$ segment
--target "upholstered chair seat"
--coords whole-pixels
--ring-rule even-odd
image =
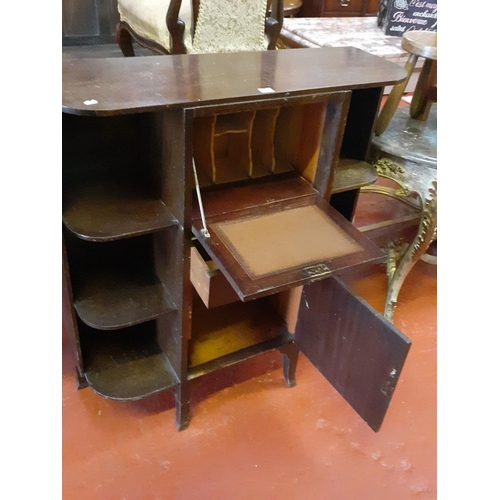
[[[166,20],[169,0],[118,0],[118,10],[120,17],[120,21],[126,23],[133,31],[137,35],[145,40],[154,42],[164,48],[166,52],[171,52],[171,41]],[[187,48],[191,46],[191,35],[192,9],[191,0],[182,0],[181,7],[179,13],[179,19],[185,23],[184,42]]]

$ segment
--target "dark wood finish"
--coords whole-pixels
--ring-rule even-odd
[[[188,152],[192,151],[192,116],[187,116],[184,110],[180,109],[169,113],[158,114],[153,143],[159,145],[160,154],[154,155],[156,148],[149,149],[161,178],[161,198],[169,210],[179,222],[179,226],[154,234],[154,253],[156,273],[162,283],[169,288],[173,300],[177,307],[177,314],[162,315],[157,322],[157,336],[159,344],[168,355],[175,373],[179,379],[179,384],[175,390],[176,412],[176,427],[181,430],[188,426],[190,393],[187,378],[188,343],[191,333],[192,304],[190,278],[190,251],[191,235],[189,230],[190,224],[192,200],[191,195],[194,183]]]
[[[149,233],[172,226],[177,222],[161,200],[148,198],[148,194],[136,193],[129,185],[117,190],[116,186],[93,186],[74,195],[71,203],[66,204],[63,210],[63,222],[69,230],[83,239],[91,241],[107,241]]]
[[[249,209],[261,207],[263,208],[270,204],[293,201],[303,197],[310,198],[316,194],[316,190],[306,181],[295,174],[283,174],[256,180],[250,183],[240,183],[235,185],[217,186],[203,190],[203,203],[206,217],[214,217]],[[194,200],[192,216],[193,220],[201,219],[198,203]]]
[[[364,161],[368,161],[369,159],[371,140],[373,133],[373,125],[382,97],[383,88],[373,88],[357,90],[352,93],[351,101],[340,154],[340,158],[353,159]],[[405,72],[403,70],[401,75]]]
[[[303,4],[298,16],[301,17],[348,17],[375,16],[378,12],[378,0],[303,0]]]
[[[167,287],[162,284],[154,272],[151,237],[145,236],[131,240],[120,240],[109,243],[87,243],[72,237],[68,234],[66,238],[70,266],[74,267],[71,274],[75,308],[83,322],[97,329],[110,330],[129,326],[152,319],[174,310],[175,306],[170,297]]]
[[[82,239],[99,242],[109,241],[153,232],[176,224],[177,220],[168,209],[160,197],[159,182],[160,176],[152,166],[154,154],[159,148],[151,143],[151,132],[154,127],[155,116],[149,114],[133,117],[114,117],[104,121],[91,117],[79,119],[69,115],[63,115],[63,163],[64,179],[63,202],[63,222],[68,229]]]
[[[271,0],[271,4],[270,15],[266,16],[265,27],[265,32],[267,36],[269,41],[268,46],[268,50],[274,50],[277,48],[277,44],[282,27],[283,23],[284,15],[284,0]]]
[[[84,376],[85,368],[84,370],[83,360],[80,343],[80,338],[77,325],[77,319],[75,310],[73,306],[73,297],[68,264],[66,248],[63,233],[62,244],[62,302],[63,326],[68,338],[74,358],[75,367],[77,378],[77,389],[83,388],[87,385]]]
[[[292,341],[283,345],[279,349],[283,355],[283,372],[285,380],[289,388],[296,386],[296,382],[295,375],[299,352],[296,346]]]
[[[185,25],[183,21],[179,17],[182,0],[170,0],[170,1],[166,15],[166,24],[171,37],[171,48],[170,52],[173,54],[185,54],[187,51],[184,41]],[[199,9],[199,0],[193,0],[192,3],[193,12],[192,29],[191,35],[194,35],[194,28],[196,25]],[[128,29],[133,33],[132,28]],[[148,47],[147,42],[144,46]],[[161,50],[165,51],[164,46]],[[142,42],[138,39],[139,43]]]
[[[134,32],[134,31],[127,22],[121,21],[116,26],[115,36],[116,41],[124,57],[134,57],[136,53],[134,46],[134,41],[141,47],[151,52],[156,55],[168,55],[171,53],[163,47],[163,46],[156,42],[143,37]],[[181,48],[175,45],[177,53],[187,53],[183,43],[182,42]],[[176,41],[177,45],[181,42]]]
[[[383,91],[383,87],[356,90],[352,92],[351,102],[340,153],[340,157],[348,161],[356,160],[367,162],[369,159],[371,140],[373,133],[373,125],[377,114]],[[352,221],[359,195],[359,190],[360,184],[356,189],[353,185],[351,192],[344,189],[339,192],[333,189],[330,204],[348,220]],[[354,171],[347,176],[355,176],[358,168],[355,161],[351,164]],[[342,175],[346,175],[345,170]]]
[[[317,162],[317,168],[314,176],[309,179],[315,188],[323,198],[328,199],[330,195],[334,176],[334,170],[331,166],[339,156],[348,114],[349,104],[350,106],[351,93],[344,95],[340,105],[332,100],[328,103],[322,135],[322,141],[319,150],[319,156]]]
[[[168,358],[161,348],[156,340],[155,327],[154,322],[146,323],[124,330],[112,332],[103,332],[80,326],[86,366],[85,376],[89,384],[96,393],[109,399],[122,400],[135,400],[175,386],[179,381],[169,362]]]
[[[67,261],[63,306],[79,380],[86,380],[98,394],[117,399],[137,399],[168,388],[175,392],[177,429],[189,425],[190,379],[252,357],[269,349],[279,349],[284,357],[284,375],[288,386],[294,386],[297,351],[293,334],[298,313],[302,342],[307,343],[309,315],[304,328],[301,310],[329,308],[330,295],[310,297],[298,312],[300,284],[327,278],[337,270],[381,260],[381,252],[328,204],[339,157],[362,161],[369,145],[373,118],[383,87],[405,78],[403,69],[356,49],[343,48],[227,54],[85,60],[72,58],[63,63],[63,209]],[[201,192],[209,222],[272,212],[289,207],[318,206],[353,240],[365,249],[337,260],[330,268],[309,270],[306,279],[297,268],[287,272],[290,279],[266,277],[267,284],[249,284],[255,301],[232,301],[207,310],[190,283],[192,237],[194,231],[201,243],[198,201],[194,199],[193,154],[202,135],[222,141],[226,135],[245,136],[245,147],[231,152],[237,162],[239,152],[250,158],[245,175],[236,183],[205,186]],[[225,264],[220,270],[233,286],[242,272]],[[379,320],[371,311],[361,314],[360,330]],[[346,199],[344,209],[353,212],[354,201]],[[346,193],[357,195],[359,189],[354,183]],[[258,90],[269,86],[275,91],[267,94]],[[96,321],[84,306],[98,312]],[[219,174],[220,160],[210,166]],[[237,126],[247,116],[253,117],[242,127]],[[348,304],[347,316],[358,312]],[[326,328],[313,335],[330,335]],[[222,151],[222,144],[215,144],[214,151]]]
[[[148,277],[143,274],[137,277],[137,281],[132,279],[128,280],[120,273],[114,274],[98,275],[89,279],[85,284],[75,302],[75,307],[80,318],[88,325],[98,329],[111,330],[143,322],[175,310],[175,306],[169,296],[167,289],[152,276]]]
[[[335,91],[373,88],[373,93],[381,93],[381,88],[402,81],[406,75],[404,69],[390,62],[355,48],[335,48],[282,50],[233,54],[180,55],[169,57],[153,56],[149,57],[63,61],[63,112],[72,114],[102,116],[167,109],[177,107],[204,106],[241,101],[275,101],[275,106],[287,103],[276,99],[310,94],[313,88],[315,94]],[[370,119],[359,119],[358,126],[371,129]],[[263,94],[257,89],[271,87],[275,93]],[[204,57],[203,75],[199,74],[199,60]],[[98,100],[96,104],[87,105],[83,103],[91,99]],[[365,106],[370,103],[364,99]]]
[[[336,278],[329,278],[304,288],[302,301],[295,336],[297,346],[349,403],[374,431],[379,430],[389,405],[398,379],[411,344],[411,342],[387,320],[364,301],[359,298],[343,283]]]

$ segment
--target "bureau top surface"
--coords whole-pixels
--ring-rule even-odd
[[[403,80],[406,74],[403,68],[376,56],[352,47],[337,48],[313,48],[227,54],[182,55],[97,59],[80,59],[62,62],[62,94],[63,112],[82,115],[111,115],[159,110],[163,108],[186,107],[228,103],[235,101],[263,100],[351,89],[358,89],[390,85]]]

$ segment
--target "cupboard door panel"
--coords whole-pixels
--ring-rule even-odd
[[[335,277],[331,277],[304,287],[301,302],[295,336],[295,342],[298,348],[315,366],[374,431],[379,430],[386,413],[411,344],[410,340],[374,309],[350,290],[342,281]]]

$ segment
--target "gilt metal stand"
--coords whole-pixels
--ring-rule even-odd
[[[395,308],[400,290],[406,277],[415,264],[425,253],[430,245],[437,237],[437,157],[436,153],[437,137],[436,129],[437,121],[437,105],[433,104],[428,119],[424,122],[410,118],[408,108],[398,109],[386,131],[380,136],[374,138],[372,145],[372,163],[380,177],[390,179],[399,185],[399,190],[375,185],[363,187],[362,192],[376,193],[393,197],[418,208],[421,212],[418,233],[409,245],[397,239],[386,248],[387,254],[388,291],[385,304],[384,315],[393,322]]]

